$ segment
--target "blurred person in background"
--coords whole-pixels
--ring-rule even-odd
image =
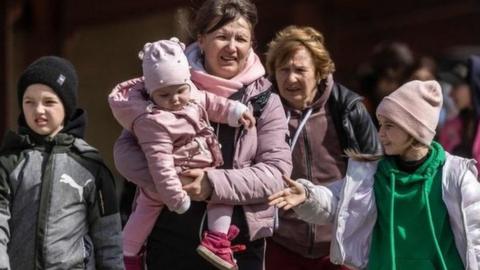
[[[436,78],[437,68],[435,60],[432,58],[427,56],[424,56],[417,58],[411,68],[410,74],[409,76],[409,80],[418,80],[422,81],[435,80]]]
[[[480,56],[471,56],[468,61],[467,65],[468,71],[466,78],[459,78],[456,82],[452,84],[450,95],[454,102],[459,112],[457,116],[447,121],[440,131],[439,137],[439,141],[445,149],[453,154],[469,158],[473,158],[480,162],[480,138],[478,120],[480,116]],[[477,162],[477,167],[479,166]]]
[[[442,93],[444,97],[444,101],[440,113],[440,117],[439,122],[437,128],[437,132],[444,125],[446,121],[457,114],[457,110],[453,101],[450,95],[451,88],[452,82],[451,76],[446,81],[442,81],[442,78],[437,78],[438,69],[437,68],[437,64],[434,58],[427,56],[421,56],[416,59],[410,71],[408,80],[418,80],[422,81],[435,80],[440,79],[441,89],[442,87]],[[455,82],[459,82],[456,78]]]
[[[372,54],[371,59],[366,70],[361,76],[360,88],[366,97],[365,103],[370,114],[374,116],[376,108],[383,97],[389,94],[396,89],[408,79],[412,70],[412,68],[415,62],[413,54],[411,50],[407,44],[399,42],[389,42],[385,41],[374,47]],[[373,117],[374,122],[378,126],[375,116]]]

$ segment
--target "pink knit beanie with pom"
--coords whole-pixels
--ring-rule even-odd
[[[376,115],[385,117],[399,126],[421,143],[426,145],[430,145],[435,135],[435,130],[437,126],[442,105],[443,99],[441,87],[437,81],[416,81],[407,82],[389,95],[383,98],[376,111]]]
[[[185,45],[176,38],[172,38],[169,40],[162,40],[152,43],[145,43],[143,50],[139,54],[139,58],[143,60],[142,66],[145,84],[145,88],[150,96],[154,90],[173,85],[190,84],[191,86],[189,64],[184,52]]]

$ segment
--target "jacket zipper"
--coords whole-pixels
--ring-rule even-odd
[[[48,155],[46,159],[47,160],[43,168],[44,172],[41,179],[40,202],[39,210],[37,220],[37,230],[35,240],[35,249],[34,260],[36,269],[44,269],[45,256],[43,248],[43,245],[45,241],[45,237],[48,215],[49,203],[50,199],[49,199],[52,186],[52,162],[54,155],[53,153],[54,147],[53,145],[47,145],[45,151]]]
[[[312,154],[311,154],[309,142],[307,134],[306,129],[305,129],[303,133],[305,148],[306,159],[307,169],[307,179],[313,180],[312,179],[311,160]],[[315,225],[310,223],[308,223],[308,228],[307,235],[309,242],[308,255],[312,256],[313,254],[313,250],[315,242]]]

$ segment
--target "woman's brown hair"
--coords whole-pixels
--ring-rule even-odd
[[[379,160],[384,156],[381,154],[369,154],[361,153],[355,150],[351,149],[346,149],[344,152],[347,157],[353,160],[360,161],[375,161]]]
[[[258,20],[256,6],[248,0],[206,0],[196,13],[196,16],[192,26],[192,38],[196,39],[200,35],[211,33],[228,23],[242,16],[251,26],[252,35],[253,37],[253,32]]]

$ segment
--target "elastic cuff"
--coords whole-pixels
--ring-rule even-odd
[[[248,110],[248,107],[240,102],[237,101],[236,100],[234,109],[228,114],[228,125],[234,127],[238,127],[242,124],[239,123],[239,121],[243,113]]]
[[[312,182],[306,179],[300,178],[296,180],[302,185],[305,191],[305,195],[306,199],[305,200],[302,204],[303,204],[309,200],[311,196],[311,192],[312,193],[315,186]]]
[[[191,203],[190,197],[186,196],[184,200],[180,206],[176,209],[175,210],[176,213],[181,214],[185,213],[190,207]]]

